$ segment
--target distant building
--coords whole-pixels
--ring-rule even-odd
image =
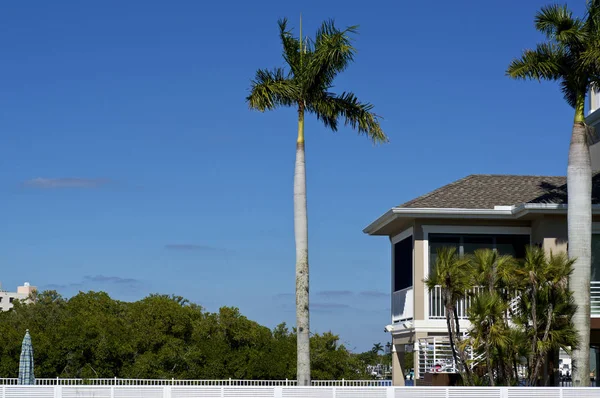
[[[17,292],[9,292],[0,290],[0,311],[7,311],[13,307],[14,300],[27,300],[31,294],[38,289],[34,286],[30,286],[29,282],[25,282],[23,286],[18,286]]]

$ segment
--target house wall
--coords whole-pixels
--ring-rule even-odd
[[[532,243],[541,245],[547,253],[554,252],[554,253],[567,251],[567,221],[565,216],[546,216],[532,221]]]

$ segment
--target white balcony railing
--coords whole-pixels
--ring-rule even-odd
[[[407,288],[394,292],[392,296],[392,322],[398,322],[413,319],[414,309],[414,291],[412,286]]]
[[[435,287],[433,290],[429,292],[429,319],[445,319],[446,313],[440,285]],[[592,281],[590,284],[590,297],[591,317],[596,318],[600,318],[600,281]],[[461,319],[468,319],[468,310],[470,306],[472,298],[472,294],[470,296],[458,302],[457,308],[458,318]],[[516,306],[518,298],[515,297],[511,303],[512,310],[516,312]],[[472,290],[474,294],[482,290],[481,286]]]
[[[445,319],[446,313],[441,286],[437,285],[433,290],[429,291],[429,319]],[[468,310],[471,304],[472,297],[470,295],[457,303],[457,314],[459,319],[468,319]],[[473,289],[473,293],[475,294],[481,291],[482,287],[477,287]]]

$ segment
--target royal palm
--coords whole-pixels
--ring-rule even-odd
[[[585,18],[575,18],[565,6],[552,5],[542,8],[535,17],[535,28],[546,36],[546,41],[540,44],[533,50],[525,50],[520,58],[513,60],[508,68],[507,73],[510,77],[518,79],[548,80],[559,82],[564,98],[575,111],[569,150],[567,174],[568,198],[568,247],[569,257],[576,260],[570,283],[574,293],[574,298],[578,308],[574,318],[575,326],[579,334],[580,350],[573,352],[573,363],[575,368],[574,381],[575,385],[589,385],[590,300],[589,292],[591,268],[591,165],[588,145],[589,129],[585,123],[584,106],[586,95],[592,86],[597,85],[600,80],[600,39],[599,28],[600,0],[590,0],[587,5],[587,13]]]
[[[283,45],[283,57],[289,69],[277,68],[269,70],[259,69],[251,86],[251,92],[247,98],[250,108],[261,111],[270,110],[280,107],[291,107],[297,109],[298,119],[294,181],[294,224],[296,248],[296,305],[297,327],[297,371],[298,385],[310,385],[309,316],[309,283],[308,238],[306,194],[305,151],[304,118],[306,113],[313,114],[327,127],[334,131],[338,130],[338,123],[340,119],[360,133],[365,134],[374,142],[386,142],[387,138],[381,129],[378,116],[372,112],[372,104],[360,102],[352,92],[336,94],[331,91],[335,77],[347,68],[353,60],[355,54],[350,35],[356,32],[356,27],[350,27],[343,30],[337,29],[332,21],[324,22],[318,30],[314,40],[302,38],[302,31],[299,38],[294,36],[287,27],[287,20],[279,20],[280,37]]]

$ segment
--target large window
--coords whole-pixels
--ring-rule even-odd
[[[524,258],[526,246],[530,244],[530,239],[529,235],[491,235],[487,234],[483,235],[471,234],[429,234],[429,250],[430,270],[435,263],[438,249],[444,247],[455,247],[460,256],[472,254],[479,249],[491,249],[496,250],[503,255],[511,255],[518,259]]]
[[[411,235],[409,237],[402,240],[395,244],[394,245],[394,291],[398,291],[409,287],[413,285],[413,266],[412,262],[413,256],[413,240]]]

